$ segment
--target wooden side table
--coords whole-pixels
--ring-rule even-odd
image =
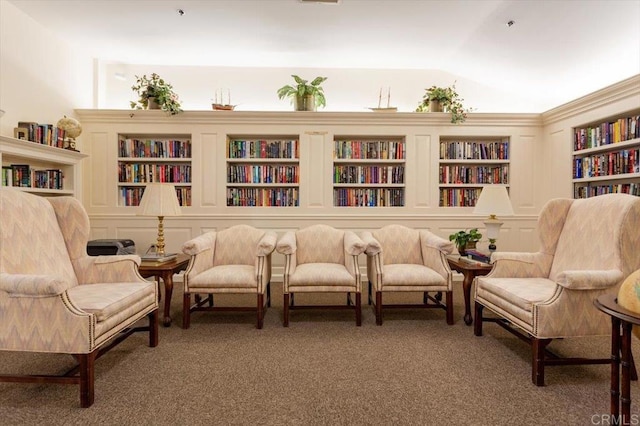
[[[607,294],[599,297],[594,301],[595,306],[603,312],[611,316],[612,325],[611,372],[610,409],[612,420],[621,425],[629,425],[631,421],[631,407],[630,380],[637,380],[637,376],[631,350],[631,333],[633,324],[640,325],[640,315],[619,306],[615,294]],[[620,381],[620,364],[622,368],[622,376]]]
[[[463,274],[463,290],[465,305],[465,310],[464,321],[466,325],[470,325],[474,322],[471,313],[470,298],[471,286],[475,277],[486,275],[493,269],[492,265],[487,265],[469,262],[461,260],[459,256],[447,256],[448,263],[451,269],[452,269]]]
[[[163,263],[151,265],[141,264],[139,268],[139,272],[144,278],[154,276],[158,282],[159,286],[159,279],[162,279],[164,283],[165,291],[164,314],[163,323],[165,327],[169,327],[171,323],[170,309],[173,287],[173,275],[187,269],[190,260],[190,256],[179,254],[176,259]]]

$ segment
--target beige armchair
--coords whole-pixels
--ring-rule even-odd
[[[445,310],[447,324],[453,325],[453,297],[452,272],[445,257],[453,251],[453,243],[443,239],[426,230],[417,230],[393,224],[372,232],[362,232],[362,238],[366,245],[367,263],[367,273],[369,284],[369,304],[374,303],[377,325],[382,325],[383,293],[400,292],[423,292],[423,304],[399,304],[383,305],[389,308],[440,308]],[[440,300],[443,292],[446,298],[445,304]],[[375,292],[375,302],[372,301],[372,291]],[[436,296],[429,295],[432,291]]]
[[[475,336],[482,336],[483,321],[495,322],[532,344],[532,382],[539,386],[544,386],[545,365],[610,363],[611,359],[560,358],[548,351],[547,347],[553,339],[607,334],[611,332],[610,322],[607,316],[595,308],[593,300],[604,294],[616,294],[623,280],[640,266],[638,251],[640,244],[640,197],[623,194],[609,194],[581,200],[557,199],[549,201],[541,211],[538,222],[538,231],[542,248],[536,253],[493,253],[492,260],[495,266],[489,275],[475,278]],[[483,318],[484,306],[495,314],[498,318]]]
[[[149,346],[156,347],[158,342],[158,296],[156,284],[144,280],[136,271],[141,259],[136,255],[87,257],[86,250],[90,227],[87,214],[79,201],[71,197],[45,198],[3,186],[0,190],[0,335],[0,350],[71,354],[80,364],[62,376],[22,375],[0,375],[0,382],[79,384],[81,407],[89,407],[94,401],[94,361],[134,331],[149,331]],[[135,327],[136,323],[147,316],[149,320],[149,327]]]
[[[247,225],[237,225],[217,232],[211,231],[185,243],[182,248],[183,253],[192,256],[184,277],[183,322],[183,328],[190,328],[190,313],[197,311],[256,311],[257,320],[256,327],[260,330],[263,326],[265,311],[265,292],[266,294],[266,307],[270,306],[271,254],[275,248],[277,237],[275,232],[259,230]],[[257,299],[256,307],[224,307],[214,306],[213,294],[255,294]],[[191,305],[191,294],[195,295],[195,304]],[[204,299],[200,299],[203,294],[208,296]]]
[[[285,255],[284,282],[283,290],[284,296],[284,311],[283,324],[286,328],[289,324],[289,309],[306,308],[337,308],[337,305],[324,306],[294,305],[294,293],[347,292],[347,307],[355,310],[357,327],[361,325],[361,276],[358,264],[358,255],[364,251],[366,245],[354,232],[340,230],[321,224],[307,227],[294,232],[290,231],[284,234],[277,243],[277,252]],[[355,304],[351,298],[351,293],[355,294]]]

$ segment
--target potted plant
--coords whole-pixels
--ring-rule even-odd
[[[449,240],[454,242],[458,250],[459,254],[465,256],[467,247],[468,249],[475,248],[476,243],[482,238],[482,234],[478,232],[478,228],[473,228],[468,231],[462,230],[450,235],[449,236]]]
[[[317,77],[309,83],[305,80],[296,75],[292,75],[296,83],[295,87],[291,85],[286,85],[277,90],[277,93],[280,100],[286,97],[291,97],[296,111],[315,111],[317,107],[322,107],[326,106],[326,100],[321,85],[328,77]]]
[[[168,83],[157,74],[152,72],[151,77],[147,77],[147,75],[139,76],[136,75],[136,83],[132,86],[132,90],[136,92],[139,97],[138,101],[130,101],[131,108],[140,109],[160,109],[173,115],[177,114],[182,111],[180,102],[177,94],[173,90],[172,85]]]
[[[422,101],[416,109],[416,112],[441,112],[443,111],[451,113],[451,122],[455,124],[464,122],[466,119],[466,114],[469,110],[464,107],[462,103],[464,99],[460,98],[455,88],[455,82],[452,86],[446,87],[439,87],[434,85],[427,89]]]

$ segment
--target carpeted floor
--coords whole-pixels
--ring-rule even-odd
[[[149,349],[147,334],[135,334],[96,362],[95,404],[87,409],[80,409],[78,386],[0,383],[0,425],[126,425],[133,424],[156,425],[196,424],[219,425],[374,425],[504,425],[525,424],[548,425],[602,425],[609,410],[610,366],[547,367],[545,388],[531,384],[530,347],[494,324],[485,324],[483,337],[474,337],[472,327],[464,325],[461,286],[457,282],[455,325],[447,326],[443,310],[400,310],[385,312],[385,323],[378,328],[371,307],[363,306],[363,327],[356,327],[352,311],[292,311],[290,328],[281,326],[282,302],[281,285],[273,285],[273,306],[267,312],[264,330],[255,330],[253,313],[195,313],[189,330],[181,329],[181,292],[179,283],[174,293],[172,307],[173,325],[169,328],[160,327],[160,345]],[[10,373],[60,373],[74,364],[70,356],[0,352],[0,371]],[[549,347],[562,355],[607,357],[610,349],[609,337],[555,341]],[[640,412],[640,389],[637,382],[632,383],[632,413]],[[634,340],[634,359],[640,360],[640,343]],[[343,294],[334,301],[344,303]]]

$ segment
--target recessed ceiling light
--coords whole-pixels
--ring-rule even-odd
[[[513,20],[509,20],[506,24],[508,27],[512,27],[515,23],[515,21]]]

